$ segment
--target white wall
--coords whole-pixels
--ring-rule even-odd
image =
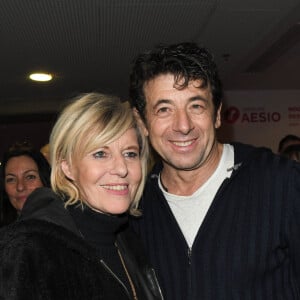
[[[288,134],[294,134],[300,136],[300,90],[272,90],[266,91],[226,91],[223,105],[222,116],[222,125],[220,130],[218,131],[219,139],[224,142],[237,141],[252,144],[258,146],[265,146],[270,148],[277,153],[278,144],[279,140],[284,136]]]

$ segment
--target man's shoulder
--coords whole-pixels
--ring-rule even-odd
[[[234,157],[235,163],[239,163],[251,159],[255,157],[258,157],[262,155],[266,155],[269,157],[275,158],[276,156],[272,151],[270,148],[264,147],[258,147],[253,145],[237,142],[233,142],[229,144],[232,145],[234,149]]]
[[[232,143],[234,148],[235,162],[236,165],[251,166],[254,172],[259,172],[263,174],[271,173],[272,174],[281,174],[281,176],[289,175],[290,176],[298,176],[300,169],[300,164],[292,160],[275,153],[271,149],[264,147],[257,147],[250,145],[239,143]],[[248,168],[245,169],[248,170]]]

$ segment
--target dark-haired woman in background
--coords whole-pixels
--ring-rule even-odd
[[[48,162],[40,151],[35,149],[28,143],[15,143],[5,152],[1,164],[2,187],[1,204],[1,220],[0,222],[1,226],[6,225],[15,221],[29,195],[34,190],[39,187],[50,187],[50,166]]]

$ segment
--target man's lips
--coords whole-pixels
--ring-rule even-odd
[[[191,141],[191,140],[187,141],[171,141],[171,143],[175,145],[180,147],[184,147],[189,146],[193,144],[194,140]]]
[[[187,147],[192,145],[196,142],[197,138],[191,138],[191,137],[187,140],[173,139],[169,139],[169,142],[174,145],[178,147]]]

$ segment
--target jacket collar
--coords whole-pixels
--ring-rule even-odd
[[[267,148],[263,147],[255,147],[251,145],[235,142],[234,143],[230,143],[234,148],[234,166],[232,166],[233,170],[233,171],[237,171],[241,166],[247,164],[247,163],[252,156],[262,152],[265,151],[271,152],[271,150]],[[149,175],[149,179],[154,179],[158,178],[159,173],[162,171],[163,167],[162,161],[160,159],[154,166],[152,170]]]
[[[32,192],[26,201],[19,217],[19,220],[23,220],[36,219],[45,221],[50,222],[63,227],[72,232],[80,236],[80,233],[77,228],[73,219],[67,210],[65,209],[63,200],[49,188],[43,187],[44,188],[39,188]]]

